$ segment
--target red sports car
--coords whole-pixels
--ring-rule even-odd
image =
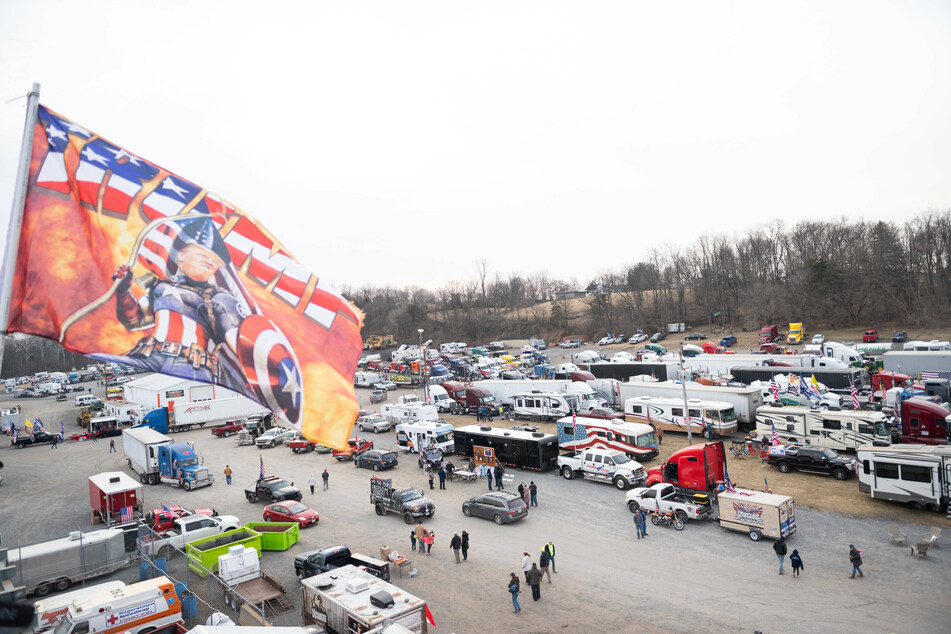
[[[296,501],[286,501],[273,504],[265,507],[263,517],[265,521],[292,522],[297,522],[301,528],[311,525],[316,524],[319,520],[317,512],[303,504]]]

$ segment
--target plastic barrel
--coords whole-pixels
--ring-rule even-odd
[[[164,558],[159,558],[154,561],[154,565],[156,569],[163,575],[167,572],[167,560]]]
[[[182,617],[186,619],[194,619],[197,615],[197,598],[193,595],[189,595],[181,598]]]
[[[174,587],[175,591],[180,600],[183,600],[184,595],[188,592],[187,584],[183,582],[175,582]]]
[[[143,581],[148,580],[152,578],[152,572],[153,568],[148,562],[144,562],[140,564],[139,571],[139,581]]]

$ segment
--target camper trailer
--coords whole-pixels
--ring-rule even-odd
[[[616,420],[599,419],[582,416],[563,417],[557,421],[558,444],[563,450],[578,451],[590,448],[610,449],[623,452],[638,462],[657,457],[659,450],[657,437],[653,428],[646,424]]]
[[[854,410],[815,409],[804,407],[789,407],[770,405],[759,409],[757,413],[757,434],[761,437],[769,438],[774,428],[782,443],[802,445],[812,445],[826,447],[836,450],[854,450],[863,445],[887,446],[891,445],[891,433],[885,417],[881,412]]]
[[[712,401],[723,401],[732,405],[739,425],[743,430],[749,430],[755,427],[756,410],[764,404],[762,392],[751,387],[713,386],[704,385],[694,382],[686,382],[686,393],[688,398]],[[685,387],[678,381],[633,381],[619,384],[618,390],[621,403],[628,398],[643,396],[662,398],[677,398],[682,396]]]
[[[737,431],[738,426],[736,414],[732,404],[722,401],[691,399],[687,401],[689,408],[685,415],[683,399],[641,396],[625,399],[625,419],[630,422],[644,423],[666,431],[686,432],[689,426],[691,433],[704,434],[708,439],[714,436],[720,436]]]
[[[859,490],[874,498],[907,503],[918,509],[943,510],[947,508],[951,491],[951,447],[944,445],[931,445],[903,444],[886,448],[865,446],[857,449]]]
[[[530,419],[534,421],[552,420],[566,416],[576,409],[577,399],[557,393],[536,391],[515,394],[512,399],[512,413],[518,418]]]

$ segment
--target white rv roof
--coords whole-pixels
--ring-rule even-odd
[[[514,430],[506,428],[495,428],[483,426],[475,424],[454,429],[456,432],[475,433],[497,437],[508,437],[516,439],[541,440],[548,439],[557,441],[557,436],[554,434],[542,433],[539,437],[532,434],[541,432],[531,432],[520,430]]]
[[[122,472],[104,472],[89,477],[89,482],[93,483],[98,489],[107,494],[112,494],[125,491],[132,489],[137,489],[141,491],[142,485],[126,474]],[[114,478],[118,478],[117,482],[110,482]]]
[[[320,591],[345,607],[349,611],[371,624],[382,624],[383,620],[397,617],[409,610],[426,604],[423,600],[352,565],[348,565],[302,580],[301,584],[308,587],[314,592]],[[381,591],[389,593],[394,598],[394,606],[387,608],[380,608],[371,604],[370,595]],[[357,593],[349,592],[346,587],[350,581],[366,582],[369,588]]]
[[[633,402],[647,405],[651,404],[660,405],[683,406],[685,401],[681,398],[662,398],[645,396],[626,398],[626,402]],[[712,409],[732,408],[734,406],[727,402],[710,400],[688,399],[687,403],[691,406]]]
[[[793,500],[790,496],[762,492],[758,491],[736,488],[736,493],[732,493],[724,491],[719,493],[719,497],[739,502],[750,502],[775,506],[787,500]]]
[[[647,424],[628,421],[621,419],[601,419],[579,415],[576,417],[565,417],[557,421],[558,424],[578,424],[630,432],[637,434],[645,433],[654,430],[651,426]]]

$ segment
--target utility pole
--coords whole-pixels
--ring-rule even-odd
[[[684,413],[686,422],[688,445],[692,445],[692,436],[689,412],[689,405],[686,390],[684,369],[683,362],[683,342],[679,342],[679,349],[680,379],[681,381],[684,405]]]

